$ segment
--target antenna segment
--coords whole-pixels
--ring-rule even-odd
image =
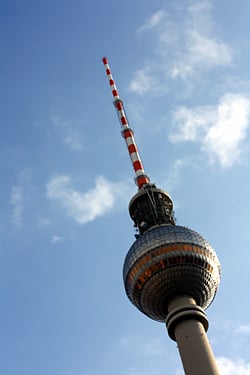
[[[106,72],[109,82],[113,97],[114,100],[113,103],[116,109],[121,126],[121,133],[125,140],[128,150],[133,167],[136,175],[135,182],[140,190],[144,185],[150,184],[150,178],[146,175],[139,153],[135,140],[133,130],[130,128],[124,108],[122,100],[120,99],[118,91],[109,66],[108,61],[105,56],[102,60],[105,67]]]

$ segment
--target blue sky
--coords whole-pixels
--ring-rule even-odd
[[[150,320],[132,306],[125,295],[122,279],[123,260],[134,239],[134,229],[127,210],[128,202],[136,191],[133,172],[112,103],[111,95],[101,58],[107,56],[131,125],[134,131],[146,172],[155,183],[173,196],[178,224],[188,226],[206,237],[216,250],[222,265],[222,280],[217,296],[207,312],[210,323],[208,335],[223,375],[250,375],[249,268],[250,257],[248,248],[249,218],[250,127],[249,22],[250,3],[244,0],[196,1],[112,1],[54,0],[32,1],[2,0],[0,4],[1,52],[0,118],[1,126],[0,149],[1,181],[0,226],[0,294],[1,298],[0,321],[0,373],[6,375],[95,375],[100,374],[133,375],[183,374],[176,344],[169,339],[164,325]]]

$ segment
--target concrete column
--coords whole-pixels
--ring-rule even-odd
[[[167,318],[166,323],[169,335],[177,343],[184,369],[186,375],[219,375],[218,368],[209,342],[206,333],[208,326],[208,322],[203,309],[196,305],[196,303],[193,298],[187,296],[183,296],[172,300],[168,307],[169,312]]]

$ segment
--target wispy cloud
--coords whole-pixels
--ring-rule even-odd
[[[225,42],[203,35],[197,30],[186,30],[185,34],[184,49],[173,62],[172,66],[170,70],[170,74],[172,78],[180,78],[184,79],[191,78],[197,71],[206,69],[210,69],[217,66],[221,66],[230,64],[232,60],[232,53],[230,48]]]
[[[53,178],[47,183],[46,188],[48,198],[59,202],[66,210],[67,214],[73,218],[77,223],[82,224],[89,222],[106,213],[113,208],[118,196],[122,196],[123,192],[127,188],[125,184],[112,183],[101,176],[96,179],[95,186],[91,189],[84,192],[76,190],[73,186],[73,182],[70,176],[66,175],[60,175]]]
[[[190,165],[192,162],[192,160],[187,158],[183,159],[176,159],[172,164],[170,167],[166,177],[165,180],[162,181],[161,186],[166,186],[169,191],[171,191],[179,184],[180,176],[181,172],[185,166]]]
[[[22,226],[22,222],[23,204],[23,188],[20,186],[13,186],[11,190],[11,203],[13,207],[12,215],[12,219],[15,226],[20,228]]]
[[[208,106],[192,108],[182,107],[178,108],[173,114],[173,122],[175,125],[174,129],[168,138],[173,142],[179,142],[188,141],[199,142],[202,150],[208,154],[211,162],[218,160],[222,167],[229,167],[239,160],[242,152],[242,144],[247,135],[247,131],[250,124],[250,100],[246,97],[240,94],[227,93],[221,98],[217,106]]]
[[[158,78],[153,72],[151,67],[147,66],[135,72],[134,78],[131,82],[129,87],[131,91],[135,92],[138,94],[142,95],[148,92],[153,89],[155,89],[159,86],[159,82]]]
[[[51,243],[54,244],[58,243],[58,242],[62,241],[63,238],[59,236],[55,235],[51,238]]]
[[[212,123],[216,121],[216,115],[215,111],[213,107],[206,106],[193,108],[191,109],[187,107],[183,106],[177,109],[172,113],[172,117],[174,128],[172,132],[169,136],[169,138],[172,142],[195,141],[200,140],[208,130]]]
[[[45,227],[43,228],[50,226],[51,224],[51,219],[42,217],[38,219],[38,226],[41,227]]]
[[[81,151],[83,148],[83,137],[81,133],[72,125],[72,122],[63,120],[58,116],[52,116],[51,118],[52,130],[51,128],[50,133],[52,132],[56,137],[60,139],[63,144],[64,144],[70,149],[74,151]]]
[[[137,32],[140,33],[144,31],[153,29],[154,28],[158,25],[166,18],[167,14],[164,10],[159,10],[150,16],[150,17],[143,25],[138,28]]]
[[[28,193],[24,190],[26,190],[29,183],[32,175],[32,171],[29,169],[25,169],[21,171],[20,172],[18,176],[18,181],[16,185],[12,186],[10,193],[10,203],[12,207],[12,221],[15,226],[19,228],[21,228],[23,223],[24,201],[25,194]]]
[[[171,357],[167,362],[165,361],[166,355],[166,347],[165,342],[162,338],[156,337],[151,337],[144,335],[143,336],[137,335],[128,335],[130,336],[123,337],[120,342],[123,350],[129,356],[130,360],[128,368],[126,369],[126,373],[130,375],[148,375],[152,374],[159,375],[166,372],[170,365],[171,368]],[[134,350],[136,347],[136,351]]]
[[[234,360],[227,358],[223,357],[219,357],[218,359],[217,357],[217,362],[221,375],[250,375],[250,363],[248,363],[240,359]]]
[[[134,76],[129,86],[130,90],[139,94],[144,94],[150,92],[157,93],[161,90],[166,90],[168,80],[180,79],[185,81],[196,78],[199,73],[218,67],[230,65],[233,58],[233,53],[231,48],[227,43],[216,36],[213,30],[213,24],[211,16],[211,4],[207,1],[199,1],[191,6],[186,5],[181,7],[181,17],[176,17],[174,23],[168,13],[163,10],[160,10],[150,16],[148,20],[138,29],[139,34],[146,33],[151,33],[148,37],[152,38],[151,44],[155,47],[153,57],[139,69],[134,74]]]
[[[236,329],[236,333],[239,334],[250,334],[250,326],[249,324],[247,325],[241,325]]]
[[[144,335],[129,335],[121,339],[120,344],[124,352],[124,353],[128,352],[130,360],[130,366],[126,369],[126,373],[130,375],[155,374],[159,375],[176,366],[176,362],[171,363],[172,359],[171,356],[166,363],[166,343],[163,338],[155,337],[148,337]],[[235,358],[225,356],[216,358],[216,361],[221,375],[250,375],[250,363],[239,357]],[[181,365],[178,369],[172,370],[172,372],[179,375],[183,373]],[[137,348],[135,356],[134,354],[134,348]],[[173,352],[178,355],[177,351]]]
[[[213,23],[211,15],[212,6],[210,1],[198,1],[192,5],[187,7],[187,17],[178,39],[181,44],[178,50],[174,49],[174,57],[170,72],[172,78],[180,78],[184,79],[191,78],[200,71],[205,70],[209,70],[216,67],[230,65],[233,58],[233,52],[230,46],[215,35],[213,31]]]

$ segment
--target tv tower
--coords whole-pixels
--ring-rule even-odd
[[[138,191],[131,199],[129,205],[129,213],[138,231],[135,242],[133,243],[126,256],[123,268],[123,276],[126,293],[130,301],[143,313],[152,319],[166,324],[170,338],[177,342],[184,370],[186,375],[219,375],[216,362],[206,334],[208,327],[208,321],[204,311],[213,300],[219,285],[221,271],[219,261],[215,252],[209,242],[196,232],[186,227],[176,225],[173,213],[173,203],[169,194],[153,185],[144,170],[135,140],[133,131],[129,125],[122,101],[120,98],[106,56],[103,61],[113,97],[115,106],[121,126],[121,131],[126,143],[135,173],[135,181],[138,187]]]

